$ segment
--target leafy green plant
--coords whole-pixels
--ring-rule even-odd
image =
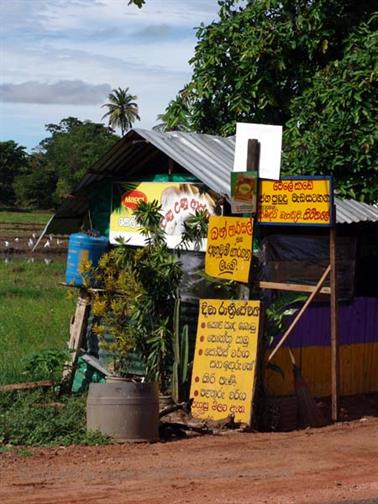
[[[143,359],[146,371],[146,379],[159,381],[161,389],[164,393],[169,386],[173,357],[173,319],[175,300],[182,274],[181,265],[178,258],[166,245],[164,230],[160,227],[161,215],[161,208],[157,201],[147,203],[141,202],[134,214],[143,234],[146,238],[145,248],[132,248],[123,243],[103,256],[94,272],[96,282],[102,286],[103,291],[96,294],[93,304],[93,311],[96,316],[101,317],[101,321],[94,329],[100,337],[103,346],[113,353],[115,370],[120,375],[127,376],[129,372],[126,365],[128,353],[136,351]],[[113,341],[109,343],[104,337],[107,333],[112,335]]]
[[[184,228],[179,246],[180,249],[186,249],[194,244],[195,249],[199,250],[203,239],[207,236],[209,216],[208,212],[206,210],[202,211],[196,211],[195,214],[189,215],[183,224]]]
[[[282,335],[287,326],[288,317],[297,311],[296,305],[306,300],[307,298],[305,294],[295,293],[287,293],[282,295],[281,295],[268,305],[266,309],[266,314],[264,332],[264,342],[268,347],[277,336]]]
[[[35,352],[26,356],[23,360],[23,373],[27,380],[51,380],[57,382],[61,380],[65,362],[70,358],[70,353],[68,349],[47,349],[39,352]]]
[[[181,300],[178,292],[175,302],[174,317],[173,316],[174,324],[174,358],[172,372],[172,394],[174,401],[179,402],[185,395],[185,387],[187,386],[189,378],[189,329],[186,323],[181,330],[180,323],[180,312]]]

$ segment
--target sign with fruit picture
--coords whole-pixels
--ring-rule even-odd
[[[257,204],[257,189],[258,185],[257,178],[257,171],[245,171],[243,172],[231,172],[231,210],[233,214],[238,213],[255,213]]]

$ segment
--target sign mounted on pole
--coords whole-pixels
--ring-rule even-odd
[[[257,171],[246,171],[242,172],[231,172],[231,211],[236,214],[249,213],[255,214],[257,206]]]
[[[299,177],[297,178],[283,178],[279,181],[261,180],[259,187],[259,196],[257,222],[260,224],[279,225],[314,226],[331,227],[334,221],[332,177]]]
[[[208,227],[207,247],[205,259],[205,272],[209,275],[218,278],[243,282],[247,283],[249,279],[249,273],[252,256],[252,247],[253,219],[249,218],[245,218],[218,216],[210,216]]]
[[[190,397],[193,401],[191,410],[194,417],[204,419],[221,420],[233,414],[236,422],[251,423],[252,405],[255,381],[259,329],[260,301],[202,299],[200,304]]]
[[[248,140],[255,139],[260,143],[259,166],[259,177],[262,178],[276,180],[280,178],[281,153],[282,143],[282,126],[250,123],[236,123],[236,140],[235,147],[233,171],[240,171],[245,170],[247,166],[248,148]]]

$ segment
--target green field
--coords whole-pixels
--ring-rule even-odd
[[[54,262],[48,265],[41,263],[29,263],[21,261],[0,262],[0,383],[11,383],[25,380],[22,374],[22,359],[31,353],[45,349],[63,348],[69,337],[69,324],[70,318],[74,313],[74,301],[67,298],[67,290],[57,284],[63,280],[65,267],[63,263]]]
[[[50,212],[32,212],[24,211],[26,212],[6,211],[0,210],[0,223],[9,223],[28,224],[45,225],[53,214]]]

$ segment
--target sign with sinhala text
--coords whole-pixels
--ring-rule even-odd
[[[192,413],[194,417],[204,419],[220,420],[232,415],[236,422],[250,424],[251,418],[258,344],[260,305],[260,301],[203,299],[200,304],[190,396],[193,400],[192,407]]]
[[[253,219],[240,217],[210,216],[208,227],[207,247],[205,259],[205,271],[208,275],[219,278],[244,282],[248,282],[252,253],[252,243]]]
[[[261,180],[259,186],[258,223],[263,224],[286,225],[319,226],[330,227],[333,223],[333,202],[332,181],[330,177],[316,177],[310,178],[300,178],[282,179],[277,181],[265,180]]]
[[[113,190],[112,211],[110,221],[110,231],[109,235],[110,243],[116,244],[118,238],[122,238],[130,245],[141,246],[145,245],[146,237],[141,233],[135,218],[134,212],[141,201],[148,202],[155,200],[161,205],[161,212],[162,216],[161,225],[165,232],[167,245],[172,249],[180,243],[185,221],[188,216],[193,214],[197,211],[204,211],[210,215],[215,212],[216,203],[212,195],[205,191],[203,185],[199,184],[178,182],[120,182],[113,184]]]

